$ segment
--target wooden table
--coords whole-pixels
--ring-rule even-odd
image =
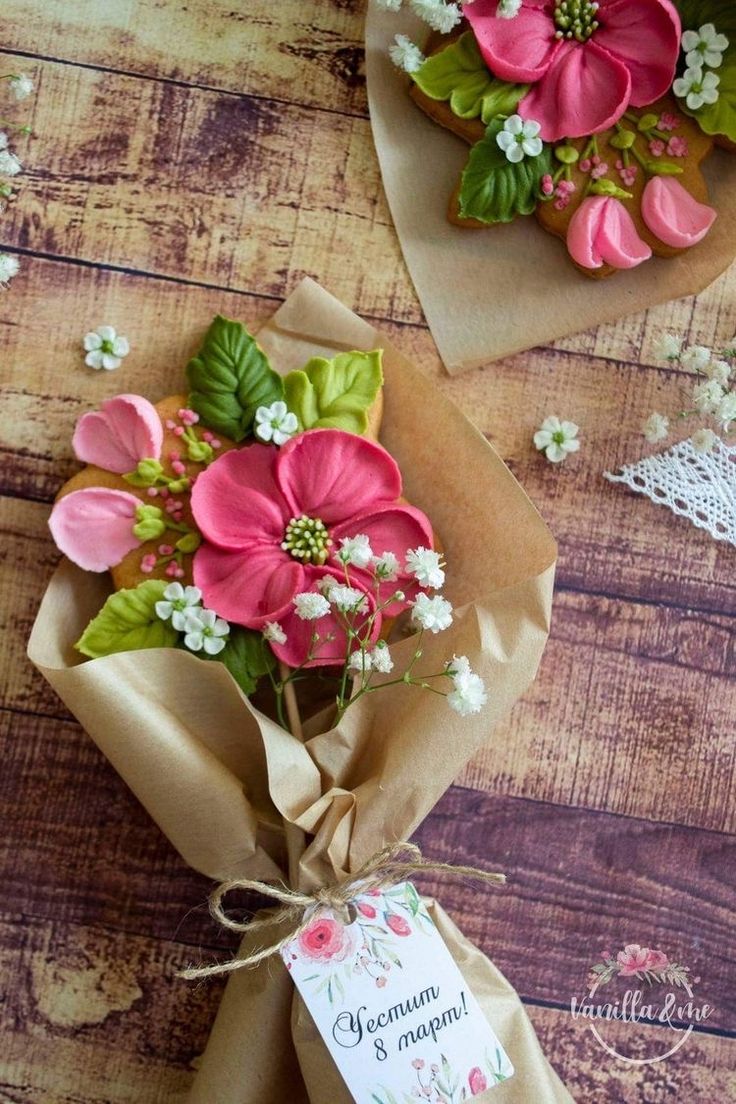
[[[707,344],[729,340],[736,329],[736,268],[695,300],[680,301],[451,380],[443,372],[406,272],[382,192],[367,114],[362,65],[362,4],[357,0],[189,0],[4,0],[2,16],[3,70],[27,70],[37,83],[20,197],[0,223],[0,241],[20,256],[23,272],[0,298],[0,360],[4,380],[2,494],[5,698],[1,779],[4,813],[0,1101],[16,1104],[161,1104],[182,1100],[218,1004],[218,985],[196,988],[174,979],[175,971],[200,951],[229,946],[205,914],[206,881],[188,870],[25,658],[25,641],[56,556],[45,526],[54,493],[75,468],[69,440],[76,417],[116,390],[168,393],[215,310],[252,322],[268,316],[304,273],[312,275],[350,306],[380,324],[481,427],[537,502],[561,544],[553,633],[536,684],[417,834],[429,855],[507,869],[511,886],[498,894],[442,886],[442,898],[467,934],[489,953],[521,992],[549,1056],[579,1102],[717,1104],[736,1097],[736,973],[733,959],[735,554],[668,512],[603,481],[601,473],[640,453],[639,422],[652,408],[676,408],[682,377],[652,360],[652,339],[665,327]],[[714,1014],[670,1060],[653,1065],[627,1065],[606,1056],[568,1006],[601,949],[630,942],[658,946],[693,968]],[[85,369],[79,343],[85,330],[109,322],[130,338],[133,351],[114,378]],[[531,432],[553,411],[582,425],[583,451],[559,469],[531,449]]]

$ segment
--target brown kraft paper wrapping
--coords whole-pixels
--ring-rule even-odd
[[[736,254],[736,155],[717,149],[703,165],[718,218],[703,243],[671,259],[654,258],[636,268],[599,281],[576,271],[562,242],[542,229],[532,215],[488,229],[461,229],[447,221],[447,207],[471,148],[464,141],[427,118],[409,97],[409,78],[392,64],[387,51],[396,33],[404,33],[421,45],[428,38],[428,27],[406,10],[396,15],[369,4],[366,27],[366,58],[369,104],[374,139],[389,205],[404,257],[429,326],[447,370],[452,375],[655,305],[702,291],[731,264]]]
[[[487,683],[490,701],[481,714],[461,719],[433,695],[399,685],[363,699],[346,713],[338,728],[300,741],[251,706],[222,664],[206,663],[184,650],[156,649],[81,662],[72,645],[109,592],[109,581],[62,562],[47,590],[29,643],[29,655],[188,863],[215,880],[233,877],[282,878],[305,892],[352,871],[389,841],[408,838],[476,750],[489,743],[494,727],[533,680],[548,633],[556,547],[534,507],[480,432],[380,335],[311,281],[306,279],[259,332],[259,342],[282,373],[302,365],[308,357],[357,348],[384,348],[385,408],[381,440],[402,467],[406,496],[426,510],[442,537],[448,562],[447,595],[457,610],[452,628],[427,640],[422,662],[433,671],[454,654],[465,654]],[[190,1104],[337,1104],[350,1098],[279,958],[238,973],[230,979],[190,1097]],[[570,1101],[569,1095],[544,1058],[517,994],[489,961],[463,938],[437,904],[432,906],[439,928],[517,1069],[515,1076],[492,1091],[494,1101],[520,1104]],[[412,641],[392,645],[398,670],[414,651]]]

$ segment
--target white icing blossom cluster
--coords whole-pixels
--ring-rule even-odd
[[[298,431],[298,421],[296,415],[288,409],[286,403],[281,400],[277,400],[269,406],[259,406],[255,412],[254,431],[255,436],[261,441],[267,443],[271,442],[280,448]]]
[[[685,100],[687,106],[690,110],[695,111],[717,102],[720,94],[720,76],[712,70],[720,68],[723,62],[723,55],[730,43],[726,35],[718,33],[713,23],[705,23],[697,30],[687,30],[683,32],[681,43],[686,65],[685,72],[673,82],[673,90],[676,96]]]
[[[580,442],[578,438],[579,428],[577,424],[552,415],[545,418],[540,427],[534,435],[533,440],[535,447],[544,454],[549,462],[557,464],[565,460],[568,455],[579,450]]]
[[[127,338],[117,334],[116,329],[109,325],[101,325],[94,331],[89,332],[84,336],[83,343],[85,354],[85,364],[93,369],[109,371],[117,369],[121,364],[123,359],[130,351],[130,346]]]
[[[677,412],[676,421],[682,421],[695,417],[706,421],[689,437],[693,448],[698,453],[710,452],[719,441],[719,434],[728,434],[736,420],[736,336],[728,347],[718,350],[697,344],[685,346],[682,339],[667,332],[655,342],[654,353],[657,358],[677,365],[696,380],[690,385],[687,407]],[[657,444],[669,438],[673,419],[659,412],[652,412],[643,423],[642,432],[650,444]]]
[[[0,213],[4,210],[7,204],[15,198],[14,183],[10,183],[23,171],[23,162],[11,148],[11,140],[6,130],[0,130]],[[33,81],[24,73],[10,73],[0,76],[0,85],[3,81],[12,98],[17,102],[25,100],[33,91]],[[4,252],[0,252],[0,288],[7,288],[10,282],[19,273],[20,265],[17,256]],[[28,135],[31,131],[30,127],[3,122],[3,126],[13,129],[20,135]]]
[[[519,114],[513,114],[504,121],[503,128],[496,136],[497,145],[505,154],[507,160],[513,163],[519,163],[526,157],[536,157],[542,152],[543,143],[540,137],[541,125],[535,120],[523,120]]]
[[[415,668],[422,655],[422,639],[425,632],[436,634],[445,630],[453,623],[453,606],[438,591],[445,583],[445,566],[440,552],[421,546],[408,551],[402,564],[394,552],[387,550],[376,555],[366,534],[358,534],[342,539],[336,557],[342,567],[343,579],[326,574],[317,583],[315,589],[297,594],[293,600],[294,612],[299,620],[313,623],[311,642],[305,663],[318,659],[321,649],[338,637],[345,639],[345,654],[336,697],[339,718],[353,701],[386,685],[416,685],[445,697],[450,708],[462,716],[480,711],[488,699],[482,679],[471,671],[467,657],[454,657],[438,672],[429,675],[416,673]],[[377,615],[407,601],[406,593],[399,589],[386,591],[385,584],[397,581],[400,576],[416,591],[409,603],[411,625],[418,633],[415,652],[403,673],[387,681],[374,682],[374,676],[391,675],[395,661],[388,641],[378,638]],[[267,643],[277,646],[287,644],[287,635],[279,622],[268,622],[262,632]],[[329,630],[323,630],[321,624],[329,616]],[[360,572],[359,581],[351,572],[351,568]],[[299,677],[299,667],[288,678]],[[451,689],[441,690],[442,680]],[[177,616],[185,616],[177,606]]]
[[[167,586],[163,592],[163,598],[155,604],[155,613],[162,621],[170,621],[173,628],[178,632],[182,633],[184,646],[191,651],[196,652],[204,651],[206,655],[216,656],[225,648],[230,630],[228,622],[218,617],[214,610],[203,608],[201,604],[201,590],[194,586],[183,586],[178,582],[173,582]]]

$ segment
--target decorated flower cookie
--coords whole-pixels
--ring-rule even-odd
[[[471,144],[470,156],[449,204],[449,220],[465,228],[491,226],[534,213],[543,227],[564,240],[573,263],[586,274],[599,277],[642,264],[653,255],[670,256],[697,245],[706,236],[718,213],[708,204],[708,189],[700,167],[714,146],[736,140],[736,7],[728,0],[581,0],[470,0],[459,6],[438,0],[431,8],[458,14],[443,29],[451,28],[449,36],[435,33],[426,45],[427,57],[401,35],[392,49],[393,59],[411,74],[411,95],[424,112]],[[436,30],[441,21],[426,18]]]

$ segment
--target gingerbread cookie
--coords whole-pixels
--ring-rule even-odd
[[[426,114],[471,145],[470,157],[450,201],[449,220],[469,229],[492,226],[534,213],[542,226],[566,242],[572,262],[587,275],[599,277],[639,265],[655,254],[666,258],[696,245],[706,236],[718,213],[708,204],[708,189],[700,167],[716,143],[730,147],[736,138],[736,112],[730,90],[736,77],[736,10],[723,0],[680,0],[599,0],[474,0],[463,5],[439,3],[425,18],[436,31],[427,44],[427,57],[404,36],[397,36],[391,57],[412,75],[411,97]]]

